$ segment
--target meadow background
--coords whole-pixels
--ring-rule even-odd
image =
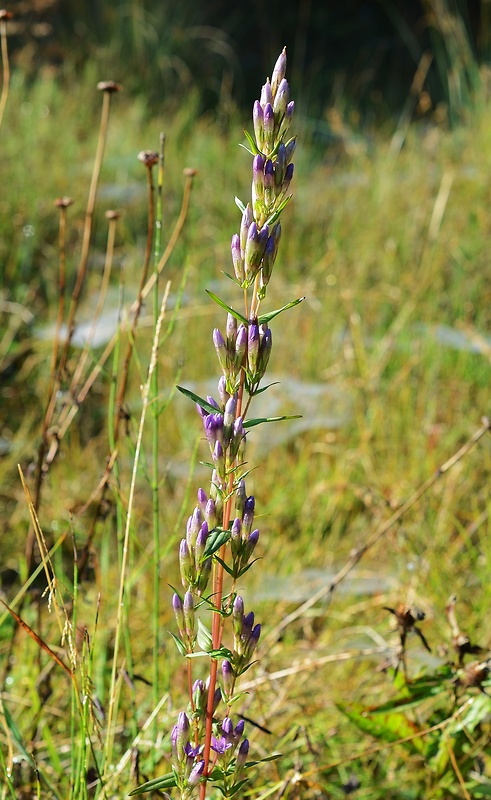
[[[434,798],[491,796],[490,701],[485,693],[489,649],[490,493],[489,383],[491,363],[491,301],[489,256],[491,140],[490,71],[491,5],[487,2],[373,2],[261,4],[118,2],[33,1],[11,5],[15,17],[7,22],[9,92],[0,132],[0,596],[39,638],[29,634],[5,608],[0,615],[2,798],[123,797],[140,783],[169,771],[170,733],[186,693],[181,658],[165,632],[155,653],[152,630],[174,630],[170,587],[178,584],[177,548],[198,487],[208,480],[200,424],[192,404],[175,391],[177,382],[203,395],[212,393],[218,374],[210,333],[223,317],[204,289],[227,296],[231,236],[239,225],[234,195],[246,199],[250,190],[250,159],[238,145],[262,82],[286,43],[298,141],[292,204],[286,209],[281,250],[267,302],[272,309],[305,295],[305,302],[275,320],[269,379],[281,382],[262,397],[261,414],[301,414],[303,419],[254,429],[248,453],[261,537],[260,560],[244,579],[244,591],[264,624],[257,664],[246,674],[243,712],[253,723],[249,732],[254,759],[281,752],[279,759],[253,769],[244,798]],[[136,157],[141,150],[158,150],[160,131],[166,133],[161,252],[172,234],[190,178],[182,170],[195,169],[187,217],[161,277],[161,295],[170,280],[168,308],[159,355],[159,553],[152,532],[152,431],[145,429],[132,515],[123,612],[118,611],[122,539],[154,322],[150,301],[144,303],[135,335],[125,329],[82,403],[69,393],[72,377],[82,362],[78,387],[93,373],[138,290],[145,255],[148,209],[145,169]],[[97,144],[102,99],[95,86],[104,79],[123,84],[113,97],[93,220],[90,251],[71,344],[48,430],[43,430],[50,385],[59,297],[59,196],[74,198],[65,215],[67,307],[80,260],[85,210]],[[36,496],[40,446],[58,448],[34,503],[57,583],[47,595],[43,569],[33,578],[31,505],[18,473],[20,468],[31,498]],[[114,467],[101,503],[116,402],[112,389],[121,374],[128,341],[133,350]],[[407,642],[407,669],[396,669],[401,642],[394,613],[402,603],[427,615],[418,625],[432,650],[411,634]],[[464,659],[445,610],[451,594],[457,594],[456,618],[477,652]],[[108,287],[103,291],[109,209],[119,211]],[[69,678],[52,654],[67,664],[71,658],[88,702],[79,710]],[[85,355],[82,338],[101,296],[105,302],[92,344]],[[118,612],[123,614],[123,642],[116,666],[113,657]],[[71,407],[75,416],[57,444],[61,421]],[[476,680],[467,667],[477,654],[484,671]],[[156,560],[160,565],[159,604],[154,597]],[[107,781],[102,789],[94,762]]]

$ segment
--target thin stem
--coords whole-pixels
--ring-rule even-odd
[[[11,17],[10,13],[3,10],[1,13],[4,17],[0,19],[0,30],[1,56],[3,71],[3,79],[2,90],[0,98],[0,128],[1,128],[9,93],[10,79],[10,69],[8,53],[7,36],[7,20]]]
[[[152,417],[152,506],[154,547],[153,570],[153,707],[157,706],[160,694],[159,665],[160,642],[160,552],[159,509],[159,441],[158,374],[158,359],[152,374],[150,390]],[[160,141],[159,165],[157,185],[157,209],[155,223],[154,269],[155,282],[153,289],[153,312],[155,331],[158,323],[159,309],[159,297],[158,266],[160,255],[162,231],[163,202],[164,155],[165,137],[161,132]],[[158,719],[154,720],[154,742],[157,738],[158,732]],[[153,767],[155,763],[156,752],[153,748]]]

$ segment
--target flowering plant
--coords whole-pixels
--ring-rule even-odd
[[[209,396],[205,399],[182,387],[178,388],[196,403],[210,450],[211,487],[208,493],[199,488],[196,504],[179,547],[179,563],[183,592],[175,591],[172,602],[179,635],[172,635],[181,654],[186,658],[189,695],[188,712],[181,712],[172,733],[173,773],[140,786],[134,793],[177,786],[182,800],[198,796],[204,800],[210,782],[217,786],[224,797],[233,797],[245,782],[249,741],[244,734],[244,719],[232,719],[232,708],[240,697],[237,691],[237,681],[251,665],[262,629],[251,610],[246,613],[243,599],[237,592],[237,582],[255,562],[253,558],[260,532],[254,527],[255,497],[247,494],[245,453],[248,430],[272,419],[248,419],[252,398],[268,387],[260,387],[272,350],[272,335],[269,323],[277,314],[299,303],[298,299],[275,311],[260,313],[277,255],[281,234],[281,214],[291,197],[289,189],[294,169],[292,161],[297,138],[288,136],[294,110],[286,77],[286,53],[284,49],[253,108],[254,136],[246,134],[252,158],[252,198],[247,205],[235,200],[242,214],[239,232],[232,236],[231,251],[234,275],[230,277],[243,294],[244,312],[240,313],[211,292],[207,293],[227,313],[225,335],[217,327],[213,332],[213,342],[221,371],[216,398]],[[194,679],[193,668],[199,655],[209,660],[207,680]],[[207,612],[211,612],[211,631],[202,622]]]

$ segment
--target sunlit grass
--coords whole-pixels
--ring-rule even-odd
[[[490,351],[488,163],[491,156],[488,112],[451,134],[437,128],[411,130],[401,155],[391,158],[386,137],[361,134],[355,152],[347,141],[323,150],[303,142],[297,163],[295,200],[288,212],[288,227],[269,300],[272,308],[304,295],[307,300],[273,327],[272,375],[335,388],[346,413],[339,426],[318,426],[257,452],[262,468],[250,478],[262,515],[261,568],[246,590],[259,596],[270,583],[277,593],[258,601],[258,613],[266,622],[260,665],[249,672],[250,680],[295,666],[293,672],[258,685],[245,712],[273,734],[257,733],[257,755],[280,749],[285,757],[260,775],[257,786],[279,784],[305,772],[305,783],[289,786],[287,797],[343,796],[341,787],[353,770],[362,784],[359,797],[407,797],[396,787],[424,781],[424,767],[413,752],[396,748],[324,773],[317,768],[359,755],[372,746],[338,711],[335,703],[362,702],[375,706],[393,692],[390,675],[378,670],[394,642],[393,621],[383,607],[409,601],[428,613],[423,629],[434,650],[450,642],[443,611],[450,592],[458,593],[466,628],[486,647],[486,616],[489,603],[489,479],[491,460],[489,434],[449,471],[366,554],[348,581],[275,635],[283,619],[317,590],[307,569],[325,571],[330,580],[377,528],[470,437],[489,408]],[[2,435],[11,451],[1,457],[2,566],[19,570],[20,578],[3,588],[9,604],[26,578],[23,555],[29,519],[17,471],[19,462],[27,476],[35,458],[47,383],[50,346],[36,331],[56,316],[57,219],[52,200],[67,193],[77,200],[70,212],[68,270],[77,263],[99,108],[94,85],[100,77],[89,69],[85,80],[63,88],[47,74],[29,88],[14,74],[2,132],[1,183],[10,189],[1,197],[2,333],[15,326],[14,336],[2,338]],[[105,246],[104,212],[109,206],[123,209],[117,255],[124,268],[124,297],[132,301],[142,261],[146,227],[144,177],[135,155],[143,148],[156,148],[161,128],[167,136],[164,230],[170,230],[179,210],[185,166],[198,169],[189,218],[166,272],[175,299],[185,266],[190,272],[172,336],[158,355],[161,397],[167,396],[176,384],[205,379],[216,370],[210,342],[218,311],[203,292],[230,271],[229,242],[237,221],[231,200],[249,192],[248,160],[230,137],[207,118],[195,120],[186,105],[177,119],[155,119],[145,107],[120,95],[114,104],[101,182],[89,278],[83,299],[87,313],[100,278],[99,255]],[[39,519],[51,542],[65,531],[70,532],[53,558],[56,577],[69,597],[73,592],[73,538],[81,551],[93,520],[95,501],[81,518],[76,516],[103,476],[107,455],[108,365],[82,409],[44,483]],[[55,786],[54,796],[65,797],[71,749],[69,682],[31,639],[19,630],[3,701],[21,737],[4,736],[1,747],[31,748],[43,777]],[[134,681],[118,681],[119,705],[113,764],[118,764],[152,713],[152,652],[151,641],[152,573],[151,492],[143,468],[138,476],[127,579],[127,608]],[[170,596],[179,576],[171,545],[182,536],[177,523],[189,490],[194,494],[203,474],[188,478],[199,430],[194,409],[176,396],[162,416],[159,453],[162,480],[162,630],[171,629]],[[91,567],[78,591],[76,613],[79,632],[87,628],[92,644],[92,695],[107,713],[119,573],[112,493],[92,546]],[[158,714],[159,738],[156,748],[147,728],[138,742],[142,775],[131,774],[128,758],[114,784],[120,793],[135,787],[155,762],[157,774],[168,769],[169,733],[186,688],[170,638],[163,637],[161,664],[163,702]],[[126,404],[128,430],[121,436],[119,498],[127,504],[141,396],[152,340],[151,326],[142,325],[136,342],[140,368],[133,368]],[[23,620],[55,648],[60,636],[45,601],[24,606]],[[419,672],[423,652],[417,640],[410,640],[409,674]],[[355,661],[321,661],[325,657],[364,648],[374,651]],[[6,613],[0,630],[2,655],[7,654],[13,628]],[[15,299],[34,316],[29,324],[4,304]],[[25,761],[15,779],[34,781]],[[302,389],[284,402],[302,407]],[[377,584],[364,594],[362,579],[369,576]],[[306,587],[293,600],[287,587]],[[150,437],[144,434],[143,451],[149,459]],[[76,643],[83,661],[83,634]],[[52,796],[43,782],[41,797]]]

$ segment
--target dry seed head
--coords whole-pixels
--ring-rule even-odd
[[[73,199],[69,197],[65,196],[58,198],[54,201],[55,206],[59,208],[66,208],[73,204]]]
[[[114,81],[100,81],[97,85],[97,90],[106,92],[110,94],[118,92],[122,90],[122,86]]]
[[[186,177],[194,177],[197,175],[198,171],[197,169],[191,168],[185,168],[183,171],[183,175]]]
[[[137,157],[139,161],[143,163],[147,168],[151,168],[158,163],[159,157],[158,152],[148,150],[144,150],[139,153]]]
[[[119,219],[121,215],[119,211],[113,210],[107,210],[105,213],[105,218],[108,220],[115,220]]]
[[[0,20],[5,20],[5,21],[9,20],[13,18],[13,13],[5,9],[0,9]]]

